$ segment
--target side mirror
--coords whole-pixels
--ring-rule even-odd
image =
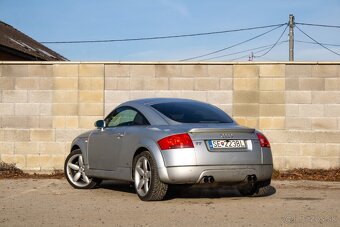
[[[105,127],[106,125],[105,121],[103,120],[97,120],[94,125],[95,125],[96,128],[101,129]]]

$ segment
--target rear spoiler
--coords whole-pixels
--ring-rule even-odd
[[[234,128],[230,129],[222,128],[194,128],[190,130],[189,129],[188,133],[254,133],[255,131],[255,129],[247,128]]]

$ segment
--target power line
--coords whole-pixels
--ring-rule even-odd
[[[312,44],[319,44],[317,42],[305,41],[299,40],[295,40],[295,42],[303,43]],[[334,44],[324,43],[320,43],[326,46],[330,46],[339,47],[340,45],[340,44]]]
[[[340,28],[340,26],[338,25],[329,25],[319,24],[305,23],[298,23],[296,22],[295,24],[303,25],[312,26],[322,27],[335,28]]]
[[[340,54],[327,47],[310,36],[302,30],[297,26],[295,26],[296,28],[306,36],[315,42],[322,47],[335,54],[339,56],[340,56]]]
[[[259,58],[264,56],[270,52],[278,43],[281,39],[288,27],[288,25],[287,25],[277,40],[271,47],[269,50],[262,54],[257,56],[253,56],[256,58]]]
[[[255,52],[252,54],[256,54],[267,50],[271,48],[272,44],[270,45],[266,45],[269,46],[269,47],[263,49]],[[249,55],[245,55],[243,56],[229,60],[230,61],[232,61],[240,59],[247,57],[249,57]],[[277,46],[278,46],[284,43],[288,42],[287,39],[286,41],[282,41],[277,44]]]
[[[245,50],[231,53],[205,59],[201,60],[204,61],[206,61],[219,58],[230,56],[234,55],[251,51],[256,50],[260,50],[253,53],[255,54],[261,52],[262,52],[269,49],[273,46],[275,46],[275,42],[271,44],[262,46]],[[311,44],[319,45],[319,43],[318,42],[314,42],[301,40],[295,40],[295,42]],[[340,44],[321,43],[320,44],[327,46],[332,46],[339,47],[340,45]],[[243,56],[228,60],[231,61],[232,61],[244,58],[249,57],[249,55],[243,55]],[[278,46],[284,43],[288,42],[288,40],[284,40],[286,41],[281,41],[277,42],[276,46]],[[280,40],[282,37],[287,27],[285,29],[278,40]],[[260,56],[261,57],[265,55],[265,54],[261,55]],[[254,56],[255,58],[259,56]],[[267,53],[269,52],[268,50]]]
[[[273,43],[271,44],[258,47],[245,50],[231,53],[227,54],[221,55],[214,57],[209,58],[201,60],[201,61],[205,61],[219,58],[230,56],[242,53],[248,52],[254,50],[262,49],[265,48],[265,50],[269,49],[269,47],[270,47],[274,44],[276,43]],[[279,45],[285,42],[289,42],[287,40],[286,41],[282,41],[278,44],[276,45]]]
[[[283,25],[287,25],[285,24],[287,23],[279,25],[278,26],[265,32],[251,38],[238,43],[232,45],[225,48],[224,48],[214,51],[208,53],[193,57],[180,60],[181,61],[186,61],[195,59],[207,56],[224,51],[228,49],[232,48],[245,43],[251,41],[275,30],[283,26]]]
[[[233,61],[244,58],[249,57],[249,55],[245,55],[232,59],[228,60],[230,61]],[[269,47],[265,48],[261,50],[254,52],[253,54],[259,53],[268,50],[266,49],[270,49],[272,47]]]
[[[117,39],[97,40],[84,40],[64,41],[46,41],[40,43],[47,44],[69,44],[90,43],[97,43],[118,42],[138,41],[149,40],[166,39],[175,38],[192,37],[197,36],[201,36],[218,34],[236,32],[253,30],[267,28],[281,26],[285,24],[274,24],[276,25],[271,25],[252,27],[244,28],[228,30],[217,31],[200,33],[187,34],[173,35],[163,36],[145,37],[133,38]]]
[[[244,58],[249,57],[249,55],[243,55],[243,56],[232,59],[228,60],[229,61],[234,61],[239,59],[243,59]]]

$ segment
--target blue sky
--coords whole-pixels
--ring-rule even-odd
[[[283,1],[275,0],[268,1],[260,0],[239,0],[235,1],[219,0],[203,1],[185,0],[115,0],[60,0],[56,1],[48,0],[0,0],[0,19],[39,41],[95,40],[170,35],[215,31],[283,23],[287,22],[289,13],[293,13],[297,22],[340,25],[340,0],[287,0]],[[78,61],[174,61],[195,56],[226,47],[264,32],[269,29],[258,30],[207,36],[173,39],[131,42],[84,44],[48,44],[47,46],[71,60]],[[295,43],[295,61],[339,61],[340,57],[325,50],[318,45]],[[299,26],[307,33],[320,42],[340,45],[340,29]],[[284,26],[267,35],[219,54],[227,54],[274,43],[283,31]],[[288,61],[288,43],[283,43],[261,58],[256,58],[255,61]],[[217,59],[219,61],[227,61],[251,53],[249,52]],[[311,41],[301,33],[295,29],[295,39],[300,40]],[[340,47],[329,47],[339,53]],[[248,61],[247,56],[237,61]],[[287,40],[287,31],[281,40]]]

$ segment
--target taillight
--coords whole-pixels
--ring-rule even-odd
[[[265,147],[270,148],[270,144],[268,140],[264,135],[260,133],[256,133],[259,140],[260,144],[261,147]]]
[[[159,147],[160,145],[161,150],[173,149],[186,148],[192,148],[194,147],[192,141],[190,137],[187,133],[183,133],[185,134],[179,134],[166,137],[158,141]]]

